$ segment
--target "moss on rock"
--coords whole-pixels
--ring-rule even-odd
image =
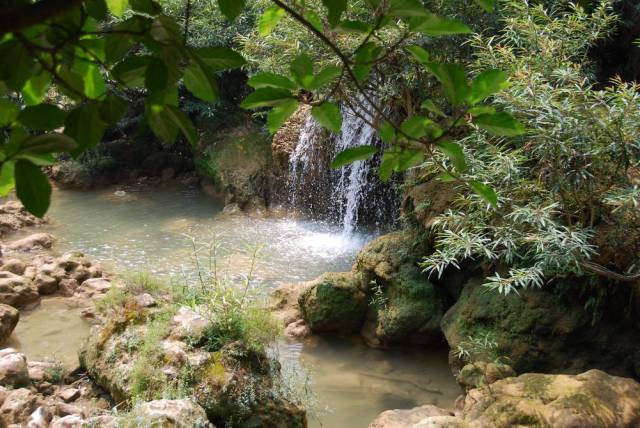
[[[367,307],[367,295],[360,289],[359,284],[352,273],[327,273],[319,278],[300,295],[298,303],[305,321],[314,332],[321,333],[329,333],[348,334],[357,332],[362,325]]]

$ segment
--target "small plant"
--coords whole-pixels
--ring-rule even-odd
[[[45,370],[45,377],[53,384],[59,384],[57,385],[63,384],[66,374],[66,369],[64,365],[61,361],[57,360],[53,360],[51,365],[47,366]]]
[[[498,362],[503,358],[499,355],[498,346],[494,333],[488,332],[479,336],[469,336],[467,340],[459,343],[456,349],[455,354],[458,359],[468,362],[478,359],[487,359],[491,362]]]

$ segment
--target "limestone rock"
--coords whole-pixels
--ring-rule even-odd
[[[328,273],[323,275],[301,294],[298,301],[303,318],[312,331],[319,333],[330,333],[347,334],[357,332],[362,325],[367,308],[368,303],[366,294],[360,289],[357,282],[352,273]]]
[[[108,279],[104,278],[91,278],[93,279],[88,279],[81,283],[80,288],[79,286],[75,293],[75,296],[86,299],[96,298],[101,296],[107,293],[111,288],[112,284]]]
[[[39,273],[36,277],[34,281],[40,295],[49,295],[55,293],[58,289],[58,284],[59,280],[53,277],[43,273]]]
[[[21,388],[9,391],[0,409],[0,415],[6,424],[15,424],[25,422],[39,405],[37,395],[25,388]]]
[[[11,348],[0,350],[0,385],[6,386],[17,387],[25,386],[29,385],[30,381],[26,357],[22,354]]]
[[[462,388],[466,391],[475,388],[491,384],[501,379],[517,376],[515,372],[509,365],[502,364],[490,363],[479,361],[465,365],[457,376],[457,381]]]
[[[50,425],[50,428],[81,428],[84,423],[84,419],[79,415],[75,414],[73,415],[69,415],[59,418],[54,419]]]
[[[74,401],[78,398],[80,397],[80,390],[76,388],[65,388],[59,393],[59,397],[65,402],[68,403]]]
[[[0,304],[0,343],[4,342],[11,334],[15,328],[19,320],[19,311],[11,306],[3,304]]]
[[[640,384],[634,380],[612,376],[598,370],[591,370],[578,375],[553,375],[529,373],[517,377],[500,380],[487,387],[471,390],[466,397],[462,414],[463,419],[473,428],[506,428],[519,425],[561,428],[592,428],[637,427],[640,423]]]
[[[432,416],[424,419],[411,428],[466,428],[470,425],[458,417],[453,416]]]
[[[36,302],[39,300],[39,295],[36,286],[29,281],[22,277],[7,271],[0,271],[0,303],[6,304],[18,308],[23,307]]]
[[[3,271],[7,271],[13,273],[17,275],[23,275],[26,268],[26,264],[22,261],[18,259],[10,259],[5,261],[1,268]]]
[[[185,307],[181,307],[173,317],[170,325],[171,331],[170,336],[175,339],[181,339],[190,338],[197,340],[201,337],[205,329],[209,324],[208,320],[201,315],[189,308]]]
[[[178,428],[197,427],[209,427],[213,428],[213,426],[208,420],[204,409],[194,402],[188,399],[174,400],[168,400],[164,399],[143,403],[136,406],[133,413],[138,420],[142,421],[150,426],[174,427]]]
[[[369,426],[369,428],[412,428],[417,424],[429,417],[438,416],[453,416],[450,412],[432,405],[425,405],[423,406],[406,410],[391,410],[381,413]]]
[[[3,236],[7,234],[21,229],[25,227],[37,225],[45,223],[47,220],[40,219],[27,212],[19,201],[9,201],[0,206],[0,236]]]
[[[26,424],[27,428],[48,428],[50,423],[52,419],[52,416],[47,407],[43,406],[39,406],[30,416]]]
[[[7,247],[9,250],[23,252],[28,252],[36,250],[45,249],[49,249],[53,244],[54,240],[55,240],[53,236],[47,233],[35,233],[24,238],[10,243]]]

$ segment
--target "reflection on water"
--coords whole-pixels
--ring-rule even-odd
[[[410,408],[425,404],[431,404],[450,409],[461,390],[453,380],[448,367],[446,350],[428,351],[388,350],[377,350],[368,348],[358,340],[336,339],[327,340],[319,339],[311,344],[289,343],[278,343],[278,349],[284,372],[308,373],[308,378],[303,376],[298,382],[309,382],[312,392],[311,400],[315,398],[319,400],[312,413],[318,414],[309,418],[310,427],[343,427],[364,428],[382,411],[400,408]]]
[[[54,359],[70,367],[76,366],[78,362],[78,350],[89,335],[90,325],[80,317],[79,309],[68,306],[68,300],[61,298],[54,297],[43,299],[38,307],[29,311],[21,311],[20,320],[8,342],[3,345],[7,347],[12,347],[27,355],[29,360],[38,361]]]
[[[258,219],[242,216],[232,217],[218,216],[222,207],[195,189],[173,188],[153,189],[140,187],[87,192],[57,191],[49,214],[54,224],[47,227],[59,240],[56,251],[79,250],[115,270],[142,270],[158,274],[176,274],[191,266],[190,241],[185,233],[205,242],[212,238],[224,241],[219,268],[235,274],[248,272],[252,261],[251,253],[257,244],[261,247],[255,275],[268,286],[313,279],[323,272],[349,270],[358,252],[371,235],[344,236],[339,228],[314,222],[288,219]],[[319,417],[310,420],[311,427],[365,428],[378,413],[387,409],[412,407],[428,403],[449,407],[460,392],[447,367],[446,351],[382,351],[369,349],[358,342],[319,339],[312,345],[279,343],[278,350],[285,369],[298,373],[307,373],[316,400]],[[81,343],[88,334],[88,326],[77,317],[77,312],[68,310],[55,299],[46,299],[39,310],[23,315],[14,335],[21,341],[18,345],[32,360],[52,354],[66,362],[74,361]]]

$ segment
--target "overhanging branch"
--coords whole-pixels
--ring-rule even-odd
[[[84,0],[42,0],[34,3],[0,7],[0,36],[10,32],[18,32],[47,20],[76,7],[81,4]]]

